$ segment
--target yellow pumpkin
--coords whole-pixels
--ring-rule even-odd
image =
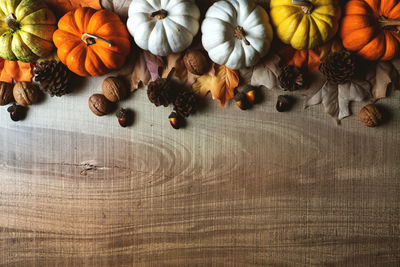
[[[338,24],[340,17],[341,10],[336,0],[271,0],[270,7],[270,12],[271,20],[276,29],[277,34],[281,41],[292,46],[294,48],[299,50],[306,49],[311,49],[323,44],[334,36],[338,29]]]

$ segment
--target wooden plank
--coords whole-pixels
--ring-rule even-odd
[[[280,90],[263,90],[264,101],[250,111],[242,112],[232,103],[222,111],[218,103],[208,100],[205,107],[190,119],[186,129],[177,131],[171,128],[167,119],[171,108],[154,108],[148,101],[145,91],[138,91],[120,105],[135,110],[135,124],[127,129],[120,128],[113,114],[99,119],[91,114],[87,106],[87,99],[92,93],[100,91],[101,78],[91,78],[82,81],[73,94],[62,98],[47,98],[29,110],[28,119],[18,123],[11,122],[4,107],[0,113],[0,266],[304,266],[308,265],[347,266],[398,266],[400,259],[400,173],[399,165],[400,127],[399,92],[382,101],[381,105],[392,113],[387,123],[375,129],[365,128],[354,115],[337,127],[319,106],[303,110],[300,96],[292,111],[278,114],[273,107]],[[356,113],[363,105],[356,102],[351,107]]]

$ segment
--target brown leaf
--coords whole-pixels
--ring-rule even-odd
[[[326,81],[321,88],[317,89],[306,101],[304,106],[305,108],[322,103],[324,107],[325,112],[332,116],[336,121],[339,121],[351,114],[349,107],[350,101],[361,101],[365,99],[370,96],[371,84],[367,81],[353,81],[345,83],[340,85]]]
[[[172,69],[175,68],[174,75],[178,80],[180,82],[184,84],[187,82],[188,76],[188,72],[184,64],[183,58],[183,54],[179,53],[177,54],[172,54],[166,57],[167,64],[163,71],[162,76],[164,78],[166,78]]]
[[[374,85],[372,89],[373,100],[375,101],[379,99],[384,98],[388,95],[388,90],[392,88],[398,88],[399,74],[397,70],[390,61],[380,61],[376,66],[375,77],[371,81]]]
[[[149,71],[148,71],[143,52],[141,52],[143,51],[139,52],[139,55],[134,66],[131,77],[131,90],[132,92],[143,87],[143,86],[147,86],[151,79],[151,76]]]
[[[216,76],[209,75],[209,74],[199,77],[192,87],[194,92],[195,92],[201,96],[205,96],[210,90],[212,95],[213,99],[219,99],[223,108],[226,102],[234,97],[234,90],[239,84],[239,73],[235,70],[230,69],[225,66],[218,66],[216,70]]]
[[[128,17],[128,12],[129,6],[132,1],[133,0],[100,0],[100,3],[103,8],[106,9],[110,10],[114,12],[124,19]]]
[[[250,84],[253,86],[264,86],[270,89],[276,88],[279,84],[278,77],[281,71],[279,66],[280,58],[278,55],[272,55],[265,58],[255,66],[253,71]]]
[[[47,3],[51,10],[56,13],[56,14],[59,18],[69,11],[74,10],[80,7],[90,7],[96,9],[101,9],[100,0],[47,0]]]

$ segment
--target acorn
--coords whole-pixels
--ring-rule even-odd
[[[172,112],[169,116],[169,121],[171,125],[174,129],[179,129],[181,126],[181,122],[182,118],[175,112]]]
[[[18,121],[23,120],[26,115],[26,108],[20,105],[18,105],[15,103],[12,104],[12,105],[7,108],[7,110],[10,114],[10,118],[14,121]]]
[[[278,95],[277,105],[276,103],[276,108],[278,112],[283,112],[289,110],[291,107],[291,99],[286,95],[280,95],[279,97]]]
[[[254,105],[257,101],[257,93],[256,88],[252,87],[248,87],[245,91],[245,94],[248,101],[251,105]]]
[[[125,127],[124,128],[128,126],[129,111],[127,109],[121,108],[120,108],[116,114],[116,116],[121,127]]]
[[[235,97],[234,98],[238,107],[242,110],[246,110],[250,107],[249,102],[245,93],[239,92],[235,95]]]

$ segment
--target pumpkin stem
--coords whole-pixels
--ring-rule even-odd
[[[396,26],[400,26],[400,20],[389,19],[385,17],[384,18],[383,16],[379,18],[378,21],[381,27],[384,28],[392,27]]]
[[[167,17],[168,13],[169,12],[163,9],[159,9],[161,10],[156,11],[151,14],[152,15],[150,16],[154,18],[155,17],[159,20],[161,20]]]
[[[300,6],[302,10],[305,14],[311,14],[314,7],[312,3],[307,0],[292,0],[292,4],[295,5]]]
[[[87,46],[92,45],[96,43],[96,40],[99,40],[104,42],[108,44],[110,48],[111,47],[114,45],[111,42],[105,39],[92,34],[87,33],[83,33],[81,37],[81,39]]]
[[[4,21],[7,26],[13,31],[17,31],[20,27],[20,23],[17,20],[17,19],[14,14],[13,15],[12,13],[7,16],[6,16]]]
[[[246,39],[245,34],[245,32],[242,26],[237,26],[234,31],[234,37],[240,40],[243,40],[246,45],[250,45],[250,42]]]

